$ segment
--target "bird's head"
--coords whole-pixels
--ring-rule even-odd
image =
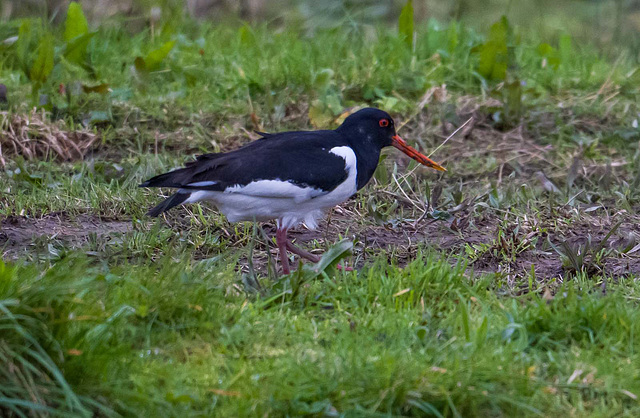
[[[422,164],[440,171],[447,171],[444,167],[427,157],[406,143],[396,132],[396,127],[392,118],[387,112],[374,108],[364,108],[348,116],[337,130],[347,136],[352,143],[356,143],[360,147],[375,147],[379,149],[389,146],[393,146],[401,151],[413,159]]]

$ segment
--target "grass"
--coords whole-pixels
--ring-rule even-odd
[[[45,325],[56,337],[60,371],[80,396],[113,401],[109,406],[128,416],[148,413],[172,417],[181,413],[230,415],[327,413],[471,415],[504,414],[540,415],[546,413],[637,414],[638,375],[629,368],[637,362],[637,285],[630,281],[619,284],[625,289],[606,295],[592,293],[592,280],[578,277],[550,299],[534,292],[508,300],[495,295],[493,280],[487,276],[469,279],[462,264],[454,266],[427,252],[402,270],[379,261],[357,273],[346,273],[307,282],[295,296],[282,290],[283,282],[265,282],[265,294],[249,299],[239,286],[233,268],[217,261],[194,263],[186,260],[107,267],[77,256],[68,257],[37,273],[32,266],[19,267],[3,275],[3,298],[17,301],[13,306],[2,305],[16,316],[21,311]],[[65,399],[53,404],[62,413],[79,412]]]
[[[432,22],[418,27],[414,47],[388,28],[357,24],[305,36],[302,28],[199,23],[175,20],[132,35],[118,21],[102,24],[88,44],[86,59],[78,65],[65,59],[62,28],[39,27],[35,36],[50,32],[55,45],[53,70],[37,91],[14,47],[3,45],[0,54],[8,98],[1,154],[7,164],[0,176],[0,246],[0,416],[390,416],[557,416],[636,416],[640,411],[637,342],[639,286],[638,185],[638,65],[624,52],[614,61],[566,36],[555,39],[509,36],[509,64],[502,80],[481,75],[478,52],[489,39],[460,25]],[[283,279],[275,275],[270,225],[230,224],[212,208],[193,204],[153,221],[143,215],[159,198],[158,193],[136,187],[144,179],[182,164],[196,153],[232,149],[254,138],[252,129],[271,131],[336,126],[345,107],[374,105],[393,112],[404,137],[424,150],[433,150],[469,118],[470,124],[438,149],[433,158],[446,164],[447,174],[438,178],[388,151],[370,186],[331,213],[319,233],[297,230],[293,237],[314,251],[329,250],[318,272],[305,268]],[[46,146],[54,125],[57,136],[80,130],[99,139],[82,160],[64,161],[55,150],[32,160],[13,149],[16,138]],[[172,41],[176,43],[152,72],[135,67],[136,56],[152,63],[153,52]],[[341,257],[358,270],[339,273],[331,266]],[[0,29],[8,37],[18,33],[20,22],[7,22]],[[27,138],[9,135],[31,117]],[[29,114],[35,96],[45,114]]]

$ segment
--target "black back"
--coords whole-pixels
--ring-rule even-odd
[[[299,186],[331,191],[346,179],[348,174],[345,168],[345,159],[328,151],[335,147],[348,146],[356,153],[357,163],[357,189],[364,187],[372,176],[377,166],[382,148],[391,145],[391,139],[395,132],[393,120],[386,112],[372,108],[365,108],[347,117],[343,124],[337,130],[305,131],[298,131],[270,134],[262,134],[263,138],[230,152],[224,153],[205,154],[197,157],[196,161],[187,163],[185,168],[159,175],[141,184],[140,187],[167,187],[202,190],[223,191],[228,187],[236,185],[245,185],[258,180],[275,180],[288,181]],[[381,119],[386,119],[389,125],[381,126]],[[215,182],[215,184],[203,185],[203,182]]]
[[[311,187],[329,192],[339,185],[347,176],[345,169],[345,159],[328,151],[333,147],[349,145],[334,131],[304,131],[272,134],[231,152],[223,153],[205,154],[197,157],[196,161],[187,163],[185,168],[177,170],[154,177],[141,185],[141,187],[171,187],[189,189],[220,191],[235,185],[245,185],[257,180],[278,180],[287,181],[302,187]],[[215,184],[208,186],[188,186],[193,183],[200,183],[214,180]]]

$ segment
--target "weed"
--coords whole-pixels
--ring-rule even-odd
[[[559,247],[548,241],[550,246],[563,258],[563,266],[573,272],[581,272],[589,274],[594,274],[600,271],[603,259],[607,257],[613,250],[605,248],[609,239],[618,229],[622,224],[622,220],[611,227],[609,231],[600,242],[596,246],[592,241],[592,236],[588,233],[585,245],[572,246],[568,241],[562,241]]]

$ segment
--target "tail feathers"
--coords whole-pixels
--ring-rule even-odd
[[[147,216],[156,217],[174,207],[179,205],[183,203],[191,196],[190,192],[179,191],[163,201],[159,204],[147,212]],[[141,186],[144,187],[151,187],[149,186]]]
[[[179,188],[184,184],[188,183],[191,175],[191,168],[183,168],[181,169],[175,170],[167,173],[161,174],[150,179],[140,184],[139,187],[170,187]]]

